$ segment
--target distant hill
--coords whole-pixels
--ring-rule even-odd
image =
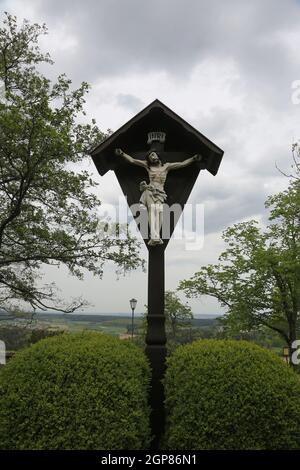
[[[52,321],[56,319],[81,322],[85,321],[88,322],[100,322],[109,321],[122,318],[130,318],[129,314],[125,315],[121,315],[115,314],[110,315],[96,314],[76,314],[52,313],[45,312],[36,314],[36,319],[47,320]]]
[[[42,320],[53,320],[54,318],[67,320],[72,321],[78,321],[99,322],[115,320],[127,318],[130,319],[131,315],[128,313],[114,313],[108,314],[98,313],[68,313],[46,312],[40,312],[36,314],[36,318]],[[198,325],[198,320],[202,320],[199,323],[203,324],[203,321],[210,323],[217,318],[221,316],[216,314],[214,315],[196,314],[194,316],[194,322]],[[136,313],[133,315],[137,318],[143,315],[140,313]]]
[[[84,314],[76,313],[70,314],[46,312],[36,313],[36,319],[52,321],[56,319],[60,320],[64,320],[78,322],[90,322],[97,323],[127,319],[130,320],[132,315],[123,313],[117,314],[94,314],[82,313]],[[216,321],[217,315],[204,315],[196,315],[192,322],[194,326],[201,326],[210,325]],[[141,317],[141,314],[135,314],[135,317]]]

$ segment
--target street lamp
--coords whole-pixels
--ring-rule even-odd
[[[137,303],[137,300],[133,298],[130,300],[130,304],[132,311],[132,334],[131,332],[132,340],[133,340],[134,323],[134,311],[136,307]]]

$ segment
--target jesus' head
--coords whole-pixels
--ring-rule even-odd
[[[146,160],[149,167],[152,166],[157,166],[162,165],[162,163],[157,152],[155,150],[150,150],[146,156]]]

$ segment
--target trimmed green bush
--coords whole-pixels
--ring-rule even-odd
[[[202,450],[200,449],[300,449],[300,381],[298,376],[279,358],[272,353],[254,344],[243,341],[200,340],[188,345],[178,347],[168,360],[168,367],[165,379],[166,394],[167,424],[165,447],[169,449]]]
[[[145,449],[149,445],[150,435],[147,399],[150,370],[143,352],[137,347],[129,342],[94,332],[86,332],[78,334],[64,334],[57,337],[45,339],[24,350],[17,353],[0,372],[0,449],[99,449],[104,450]]]

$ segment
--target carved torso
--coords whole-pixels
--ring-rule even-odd
[[[168,171],[167,170],[166,165],[162,165],[157,167],[153,166],[147,168],[150,184],[151,184],[155,187],[160,189],[164,189],[164,185],[166,180]]]

